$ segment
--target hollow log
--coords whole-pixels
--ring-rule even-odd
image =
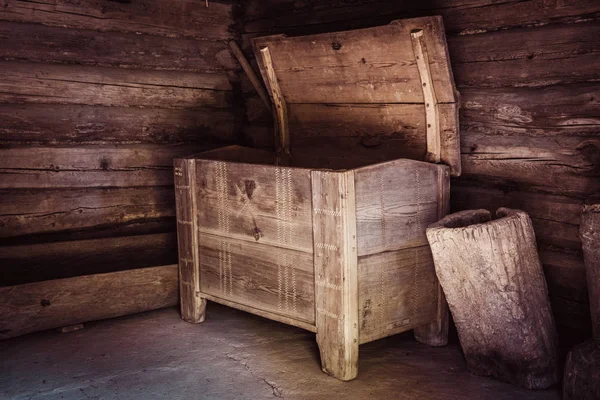
[[[600,204],[584,205],[580,228],[580,235],[582,242],[586,275],[589,297],[592,322],[592,327],[594,338],[600,340]]]
[[[600,204],[583,206],[581,219],[580,232],[583,248],[592,323],[592,327],[594,338],[577,346],[568,354],[563,381],[563,400],[585,400],[600,399]]]
[[[578,345],[568,354],[565,369],[563,384],[563,400],[595,400],[600,399],[600,340],[595,339],[591,339]]]
[[[557,338],[549,301],[546,283],[538,256],[533,228],[529,217],[524,211],[501,208],[497,212],[497,219],[493,220],[490,212],[486,210],[471,210],[451,214],[427,228],[427,237],[431,246],[437,275],[445,294],[456,325],[469,370],[476,375],[491,376],[530,389],[539,389],[548,387],[557,382]]]

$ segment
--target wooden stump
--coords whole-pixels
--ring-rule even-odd
[[[600,399],[600,340],[590,339],[574,348],[569,354],[567,358],[563,383],[563,400],[595,400]]]
[[[584,206],[582,216],[580,230],[580,236],[582,241],[584,256],[584,260],[586,271],[586,277],[589,295],[590,307],[592,322],[592,327],[594,338],[600,340],[600,204]]]
[[[563,386],[563,399],[575,400],[600,399],[600,204],[596,204],[583,207],[580,232],[583,248],[592,324],[594,338],[577,346],[569,353],[565,367]]]
[[[473,374],[495,377],[529,389],[539,389],[548,387],[557,382],[557,339],[542,267],[538,257],[532,224],[527,214],[521,211],[502,208],[497,211],[498,219],[492,220],[491,213],[486,210],[463,211],[447,216],[427,229],[427,236],[432,249],[436,273],[444,291],[455,322],[468,367]]]

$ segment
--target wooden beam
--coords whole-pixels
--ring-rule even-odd
[[[263,65],[266,72],[267,83],[270,87],[273,103],[275,107],[274,111],[276,127],[276,149],[278,154],[282,153],[286,155],[290,153],[289,144],[289,136],[287,104],[277,78],[273,65],[270,51],[268,47],[263,47],[260,51]]]
[[[178,286],[177,265],[168,265],[155,267],[53,280],[0,288],[0,339],[5,339],[33,332],[82,323],[90,321],[117,317],[176,305],[178,301]]]
[[[193,323],[199,323],[204,321],[207,301],[199,296],[200,288],[199,249],[198,225],[196,201],[196,164],[194,159],[174,159],[174,166],[176,201],[177,229],[178,238],[179,270],[181,305],[181,316],[183,320]]]
[[[233,39],[229,43],[229,47],[240,64],[242,68],[246,74],[252,85],[260,97],[265,106],[270,112],[272,111],[271,102],[267,93],[263,86],[262,81],[258,77],[242,51],[238,45]]]
[[[439,163],[441,159],[441,144],[438,107],[437,100],[433,85],[433,82],[429,66],[429,60],[423,37],[423,30],[419,29],[411,32],[412,45],[421,82],[425,106],[426,126],[427,150],[426,161]]]
[[[359,333],[358,269],[355,177],[353,171],[338,173],[326,171],[312,171],[314,252],[315,298],[317,337],[323,371],[341,380],[347,381],[356,378],[358,371]]]

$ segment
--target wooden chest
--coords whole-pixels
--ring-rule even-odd
[[[344,381],[357,377],[358,345],[414,328],[417,339],[432,345],[444,345],[447,339],[447,308],[435,275],[431,254],[425,235],[426,226],[444,216],[448,208],[450,175],[460,173],[457,122],[457,102],[446,51],[442,22],[439,16],[394,22],[387,26],[340,33],[290,38],[281,35],[254,39],[255,52],[272,101],[276,123],[277,148],[275,152],[233,146],[175,160],[175,171],[182,317],[189,322],[203,322],[207,299],[317,333],[323,370]],[[331,106],[332,102],[389,108],[400,115],[403,124],[413,124],[416,134],[406,136],[398,159],[386,161],[331,152],[290,152],[296,136],[304,134],[289,117],[307,104]],[[338,69],[345,78],[329,91],[319,89],[329,71]],[[361,71],[368,56],[370,72]]]

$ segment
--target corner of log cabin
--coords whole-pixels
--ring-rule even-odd
[[[23,304],[23,315],[8,326],[18,309],[5,309],[1,314],[2,337],[136,312],[178,304],[177,274],[172,274],[178,261],[173,159],[240,141],[240,126],[246,109],[240,99],[240,68],[229,50],[228,41],[240,38],[234,29],[234,3],[226,1],[212,1],[207,9],[205,1],[74,1],[60,0],[38,2],[7,0],[0,6],[0,250],[0,298],[3,304]],[[20,297],[45,291],[58,302],[41,314]],[[115,303],[90,304],[95,296],[114,298]],[[72,291],[72,300],[61,296]],[[147,284],[146,294],[138,285]]]
[[[331,50],[352,51],[353,68],[375,69],[392,67],[398,62],[391,40],[387,42],[389,59],[373,60],[368,47],[345,48],[343,31],[388,25],[394,20],[440,15],[445,32],[438,32],[448,43],[450,65],[432,65],[453,74],[456,87],[437,98],[441,132],[460,132],[460,146],[455,136],[441,143],[440,160],[456,162],[451,183],[450,210],[518,208],[530,215],[561,342],[573,343],[591,334],[591,322],[580,231],[582,205],[600,193],[600,8],[596,0],[506,2],[472,1],[401,2],[388,0],[293,0],[241,1],[233,0],[47,1],[3,0],[0,13],[0,298],[30,296],[18,328],[9,333],[0,328],[0,338],[85,320],[110,317],[177,304],[178,279],[177,216],[175,197],[173,159],[234,144],[270,151],[275,147],[274,117],[232,53],[229,43],[234,39],[256,73],[263,67],[252,51],[267,35],[282,47],[271,61],[292,71],[291,50],[304,54],[301,67],[311,75],[310,48],[286,48],[298,36],[331,33]],[[284,95],[293,87],[298,88],[286,100],[286,134],[294,154],[361,164],[404,158],[424,159],[428,146],[421,92],[405,93],[407,101],[390,101],[396,94],[385,82],[389,97],[358,98],[351,86],[342,87],[343,73],[317,76],[321,84],[307,89],[302,80],[279,75]],[[367,275],[369,266],[380,265],[379,281],[403,261],[407,248],[419,253],[426,247],[413,232],[406,232],[407,244],[394,247],[360,223],[362,207],[369,208],[370,185],[378,184],[377,178],[357,180],[357,228],[369,231],[357,245],[359,274]],[[138,299],[117,309],[92,306],[88,315],[72,312],[76,304],[91,304],[90,298],[70,300],[57,295],[60,302],[33,327],[27,317],[36,315],[44,282],[50,293],[61,293],[66,286],[98,296],[129,293]],[[260,163],[268,152],[246,155],[238,148],[228,148],[229,162],[248,156]],[[212,280],[196,282],[192,275],[189,296],[204,289],[210,295]],[[156,286],[158,295],[152,302],[137,285]],[[308,244],[298,240],[301,266],[311,265],[303,251]],[[203,263],[205,273],[214,275],[217,256]],[[301,309],[304,324],[313,323],[313,308]],[[419,211],[431,216],[440,214],[431,201]],[[423,76],[412,74],[413,88],[421,90]],[[404,187],[415,180],[409,176],[393,176],[389,180],[406,180]],[[386,329],[393,331],[403,320],[387,322]],[[373,330],[365,330],[365,341],[378,337]],[[75,318],[59,319],[53,313],[71,313]],[[216,215],[198,216],[215,225]],[[408,271],[394,271],[398,277],[410,279]],[[422,304],[428,313],[433,313],[434,304]],[[408,293],[392,293],[395,298],[408,298]],[[262,261],[260,251],[254,251],[257,265]],[[422,264],[431,262],[423,250]],[[374,85],[368,79],[355,85]],[[377,259],[391,250],[387,260]],[[234,262],[245,262],[235,253]]]

